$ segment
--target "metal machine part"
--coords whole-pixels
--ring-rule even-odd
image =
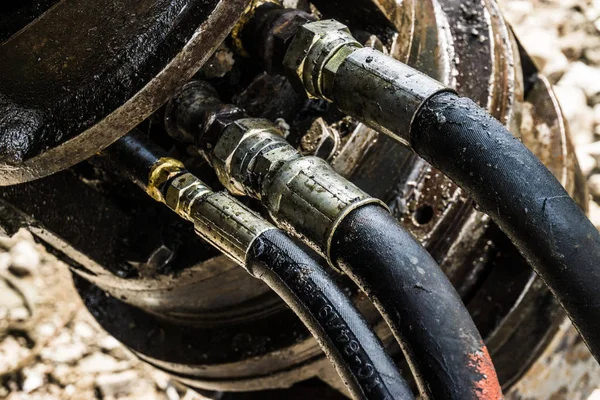
[[[315,376],[335,386],[340,383],[302,323],[267,288],[194,235],[193,225],[184,223],[125,180],[98,156],[45,179],[0,188],[0,224],[8,234],[27,226],[47,248],[71,266],[85,303],[103,326],[146,361],[195,387],[229,391],[245,391],[287,387]],[[22,20],[1,14],[0,108],[2,185],[19,183],[62,170],[98,152],[159,108],[208,58],[237,21],[248,1],[144,2],[80,1],[46,2],[48,12],[27,9]],[[235,57],[225,75],[211,80],[225,99],[232,99],[256,118],[285,119],[281,124],[289,141],[296,144],[321,120],[340,135],[340,148],[332,157],[332,166],[365,192],[384,201],[439,262],[462,295],[486,341],[505,389],[517,381],[551,340],[564,316],[552,296],[503,236],[448,179],[394,141],[325,107],[321,101],[299,99],[285,79],[265,76],[255,61]],[[325,18],[334,18],[349,26],[362,45],[371,44],[475,100],[506,125],[544,161],[574,198],[586,205],[585,187],[558,103],[547,81],[536,71],[514,39],[494,0],[404,0],[315,0],[310,3]],[[370,304],[360,296],[355,296],[358,305],[386,342],[390,337]],[[153,117],[142,127],[167,148],[172,146],[155,122],[162,119]],[[194,171],[214,188],[218,181],[199,160]],[[198,155],[179,145],[171,151],[198,161]],[[311,9],[300,1],[296,19],[304,21]],[[155,46],[138,45],[148,38],[156,38]],[[351,294],[356,288],[341,280]],[[40,79],[50,73],[56,80]],[[61,36],[59,27],[70,27]]]
[[[250,0],[130,1],[115,0],[99,1],[78,0],[47,2],[55,4],[47,9],[29,10],[27,3],[20,7],[26,16],[35,13],[30,20],[23,18],[21,26],[2,26],[3,37],[0,43],[0,185],[8,185],[29,181],[65,169],[93,155],[133,128],[158,108],[203,65],[231,30]]]
[[[303,323],[319,344],[339,375],[349,393],[356,399],[409,399],[413,397],[412,391],[381,343],[349,298],[336,284],[331,276],[318,263],[283,232],[277,229],[253,211],[226,193],[215,193],[198,178],[186,170],[180,161],[166,156],[165,152],[139,131],[133,131],[105,150],[107,157],[118,168],[127,172],[130,179],[146,190],[150,196],[163,203],[181,217],[193,223],[196,233],[233,260],[255,278],[259,279],[275,292]]]
[[[236,116],[222,110],[231,110],[233,106],[219,104],[212,89],[199,82],[191,82],[170,103],[167,118],[172,136],[180,138],[191,135],[189,118],[195,121],[196,132],[211,132],[204,137],[190,137],[188,141],[201,143],[203,153],[210,160],[221,183],[233,194],[253,196],[261,200],[273,219],[281,226],[287,227],[306,243],[329,260],[331,241],[341,220],[355,209],[370,204],[379,204],[387,209],[384,203],[370,196],[337,174],[327,162],[317,157],[304,157],[283,138],[283,134],[270,120],[249,118],[240,110],[236,110]]]
[[[264,232],[274,227],[245,207],[226,193],[214,193],[202,182],[192,174],[188,173],[177,177],[168,183],[164,203],[179,215],[193,222],[195,230],[201,234],[205,239],[239,264],[244,264],[248,252],[254,240]]]
[[[231,121],[219,119],[222,106],[210,98],[214,93],[200,85],[188,85],[188,89],[172,100],[173,126],[179,127],[178,116],[182,116],[182,129],[195,133],[195,142],[199,144],[207,158],[211,160],[222,183],[261,201],[278,227],[294,235],[323,255],[333,268],[347,275],[376,306],[400,345],[423,397],[457,399],[502,398],[500,386],[487,349],[462,301],[443,272],[427,252],[390,214],[385,204],[367,194],[338,174],[322,159],[312,156],[304,156],[284,139],[275,125],[266,120],[248,118],[243,115]],[[446,359],[445,368],[432,368],[437,359],[435,354],[443,354]],[[195,113],[194,121],[206,120],[192,129],[184,124]],[[190,98],[199,98],[199,104],[189,103]],[[481,357],[481,361],[474,363],[472,357]],[[352,257],[343,256],[357,250]]]
[[[288,76],[298,80],[309,96],[332,101],[335,94],[336,105],[340,110],[350,115],[361,115],[361,120],[374,129],[381,133],[390,132],[389,126],[393,126],[399,131],[406,133],[406,137],[399,138],[401,142],[408,143],[412,119],[401,117],[387,123],[380,122],[394,116],[415,115],[426,99],[439,92],[451,90],[423,73],[419,81],[414,78],[418,71],[390,58],[373,48],[363,48],[354,38],[346,26],[334,20],[327,20],[308,23],[299,27],[296,35],[291,40],[284,57],[283,64]],[[355,101],[363,90],[381,96],[370,101]],[[355,84],[349,85],[345,78],[352,79]],[[406,111],[402,113],[393,112],[400,109]],[[397,99],[397,93],[403,96]]]

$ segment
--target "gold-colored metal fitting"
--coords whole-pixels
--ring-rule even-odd
[[[188,220],[191,220],[190,211],[196,201],[201,201],[202,197],[213,193],[211,189],[203,182],[191,173],[187,172],[179,175],[171,180],[165,191],[165,204],[179,215]]]
[[[245,10],[242,16],[234,27],[231,33],[232,44],[235,52],[239,55],[243,57],[249,57],[249,52],[243,47],[243,41],[241,36],[244,29],[248,23],[254,16],[256,9],[261,6],[268,3],[272,3],[277,5],[281,5],[281,2],[276,0],[252,0]]]
[[[171,158],[164,157],[166,158],[160,158],[153,166],[149,174],[148,179],[147,193],[156,200],[164,203],[165,199],[160,189],[168,180],[176,174],[185,170],[185,166],[181,161]]]
[[[165,204],[183,218],[193,223],[196,233],[239,264],[244,265],[248,253],[254,241],[267,230],[276,229],[273,225],[226,193],[215,193],[209,187],[193,174],[186,172],[175,177],[169,181],[165,197]]]
[[[333,57],[342,49],[349,48],[354,50],[363,47],[352,36],[347,26],[335,20],[322,20],[308,23],[301,26],[292,40],[284,57],[283,64],[288,78],[299,82],[304,88],[310,98],[323,98],[321,89],[323,68],[328,62]]]

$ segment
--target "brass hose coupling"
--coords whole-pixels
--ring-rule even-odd
[[[187,171],[179,161],[169,158],[161,158],[153,167],[149,175],[148,188],[148,193],[162,193],[158,199],[180,216],[194,224],[194,228],[198,235],[209,242],[240,265],[245,266],[246,256],[254,241],[265,231],[276,228],[254,212],[225,192],[214,192],[198,178]]]

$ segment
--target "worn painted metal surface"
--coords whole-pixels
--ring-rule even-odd
[[[17,33],[0,42],[0,185],[15,184],[48,175],[66,168],[91,156],[129,131],[163,104],[173,92],[196,72],[224,39],[240,16],[249,0],[196,0],[130,1],[62,0],[47,10],[42,9],[36,19],[20,28]]]

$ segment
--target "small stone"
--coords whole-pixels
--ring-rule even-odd
[[[74,395],[76,391],[76,387],[74,385],[70,384],[64,388],[64,394],[67,396],[72,396]]]
[[[91,339],[95,337],[96,333],[94,329],[87,323],[82,321],[77,321],[74,327],[74,331],[76,335],[83,339]]]
[[[131,393],[132,387],[135,382],[138,378],[138,374],[134,371],[126,371],[117,374],[99,375],[95,381],[95,385],[103,397],[104,398],[122,396]]]
[[[42,350],[40,354],[42,359],[59,363],[64,363],[69,364],[74,363],[81,358],[87,353],[88,349],[83,343],[79,342],[73,342],[75,343],[62,344],[54,347],[48,347]]]
[[[556,84],[565,74],[569,67],[569,62],[565,55],[557,51],[557,54],[546,62],[542,72],[549,80],[552,84]]]
[[[45,382],[45,373],[46,367],[42,364],[38,364],[32,368],[26,368],[23,370],[24,380],[22,386],[23,391],[26,393],[30,393],[43,386]]]
[[[31,274],[39,266],[41,259],[39,254],[32,242],[26,241],[19,241],[11,248],[10,253],[12,259],[10,269],[13,270],[19,271],[20,274],[25,275]]]
[[[60,385],[65,386],[71,384],[72,377],[74,376],[74,371],[73,373],[74,368],[64,364],[57,364],[51,372],[52,379],[60,384]]]
[[[560,38],[559,42],[560,48],[563,53],[568,59],[573,61],[578,60],[582,57],[583,51],[588,38],[587,33],[583,31],[574,31]]]
[[[109,352],[114,350],[120,347],[121,345],[119,341],[113,337],[111,336],[105,336],[99,343],[100,348],[104,350]]]
[[[600,69],[594,68],[587,65],[579,61],[573,63],[569,69],[562,78],[559,83],[560,86],[572,86],[582,89],[588,101],[594,101],[594,99],[600,95]]]
[[[22,306],[18,306],[20,307],[11,308],[8,313],[8,319],[14,321],[25,321],[31,316],[29,311],[26,307]]]
[[[36,330],[39,335],[44,337],[48,337],[52,336],[55,332],[56,330],[56,326],[52,323],[44,323],[37,326],[36,325]]]
[[[595,389],[587,398],[587,400],[600,400],[600,389]]]
[[[524,18],[529,15],[534,11],[534,7],[532,1],[520,0],[518,1],[514,1],[506,2],[503,12],[507,19],[511,21],[512,24],[516,24],[519,22],[523,21]]]
[[[591,143],[584,146],[580,146],[577,150],[578,150],[578,155],[580,154],[579,152],[586,153],[596,158],[600,158],[600,141],[596,141],[598,142]]]
[[[165,393],[165,394],[168,400],[180,400],[180,398],[179,394],[177,390],[174,386],[170,385],[166,388]]]
[[[600,47],[595,47],[593,48],[588,48],[584,50],[584,55],[585,61],[586,59],[589,64],[596,65],[600,65]]]
[[[30,355],[31,351],[26,347],[26,344],[21,344],[14,336],[8,336],[0,342],[0,371],[5,371],[11,369],[17,365],[22,359]]]
[[[162,391],[165,391],[172,385],[170,377],[160,371],[151,371],[152,380],[153,380],[157,388]]]
[[[124,370],[130,367],[129,363],[122,361],[118,361],[112,357],[103,353],[98,352],[90,355],[80,360],[78,364],[79,370],[83,372],[92,374],[94,373],[115,372]]]
[[[584,176],[589,176],[591,172],[595,169],[597,165],[596,158],[589,154],[583,150],[577,150],[576,152],[580,167],[582,172]]]
[[[527,30],[527,33],[519,36],[520,39],[523,45],[527,50],[529,55],[540,69],[543,70],[549,61],[562,57],[567,57],[561,53],[558,44],[558,38],[555,32],[540,28],[536,28]]]

